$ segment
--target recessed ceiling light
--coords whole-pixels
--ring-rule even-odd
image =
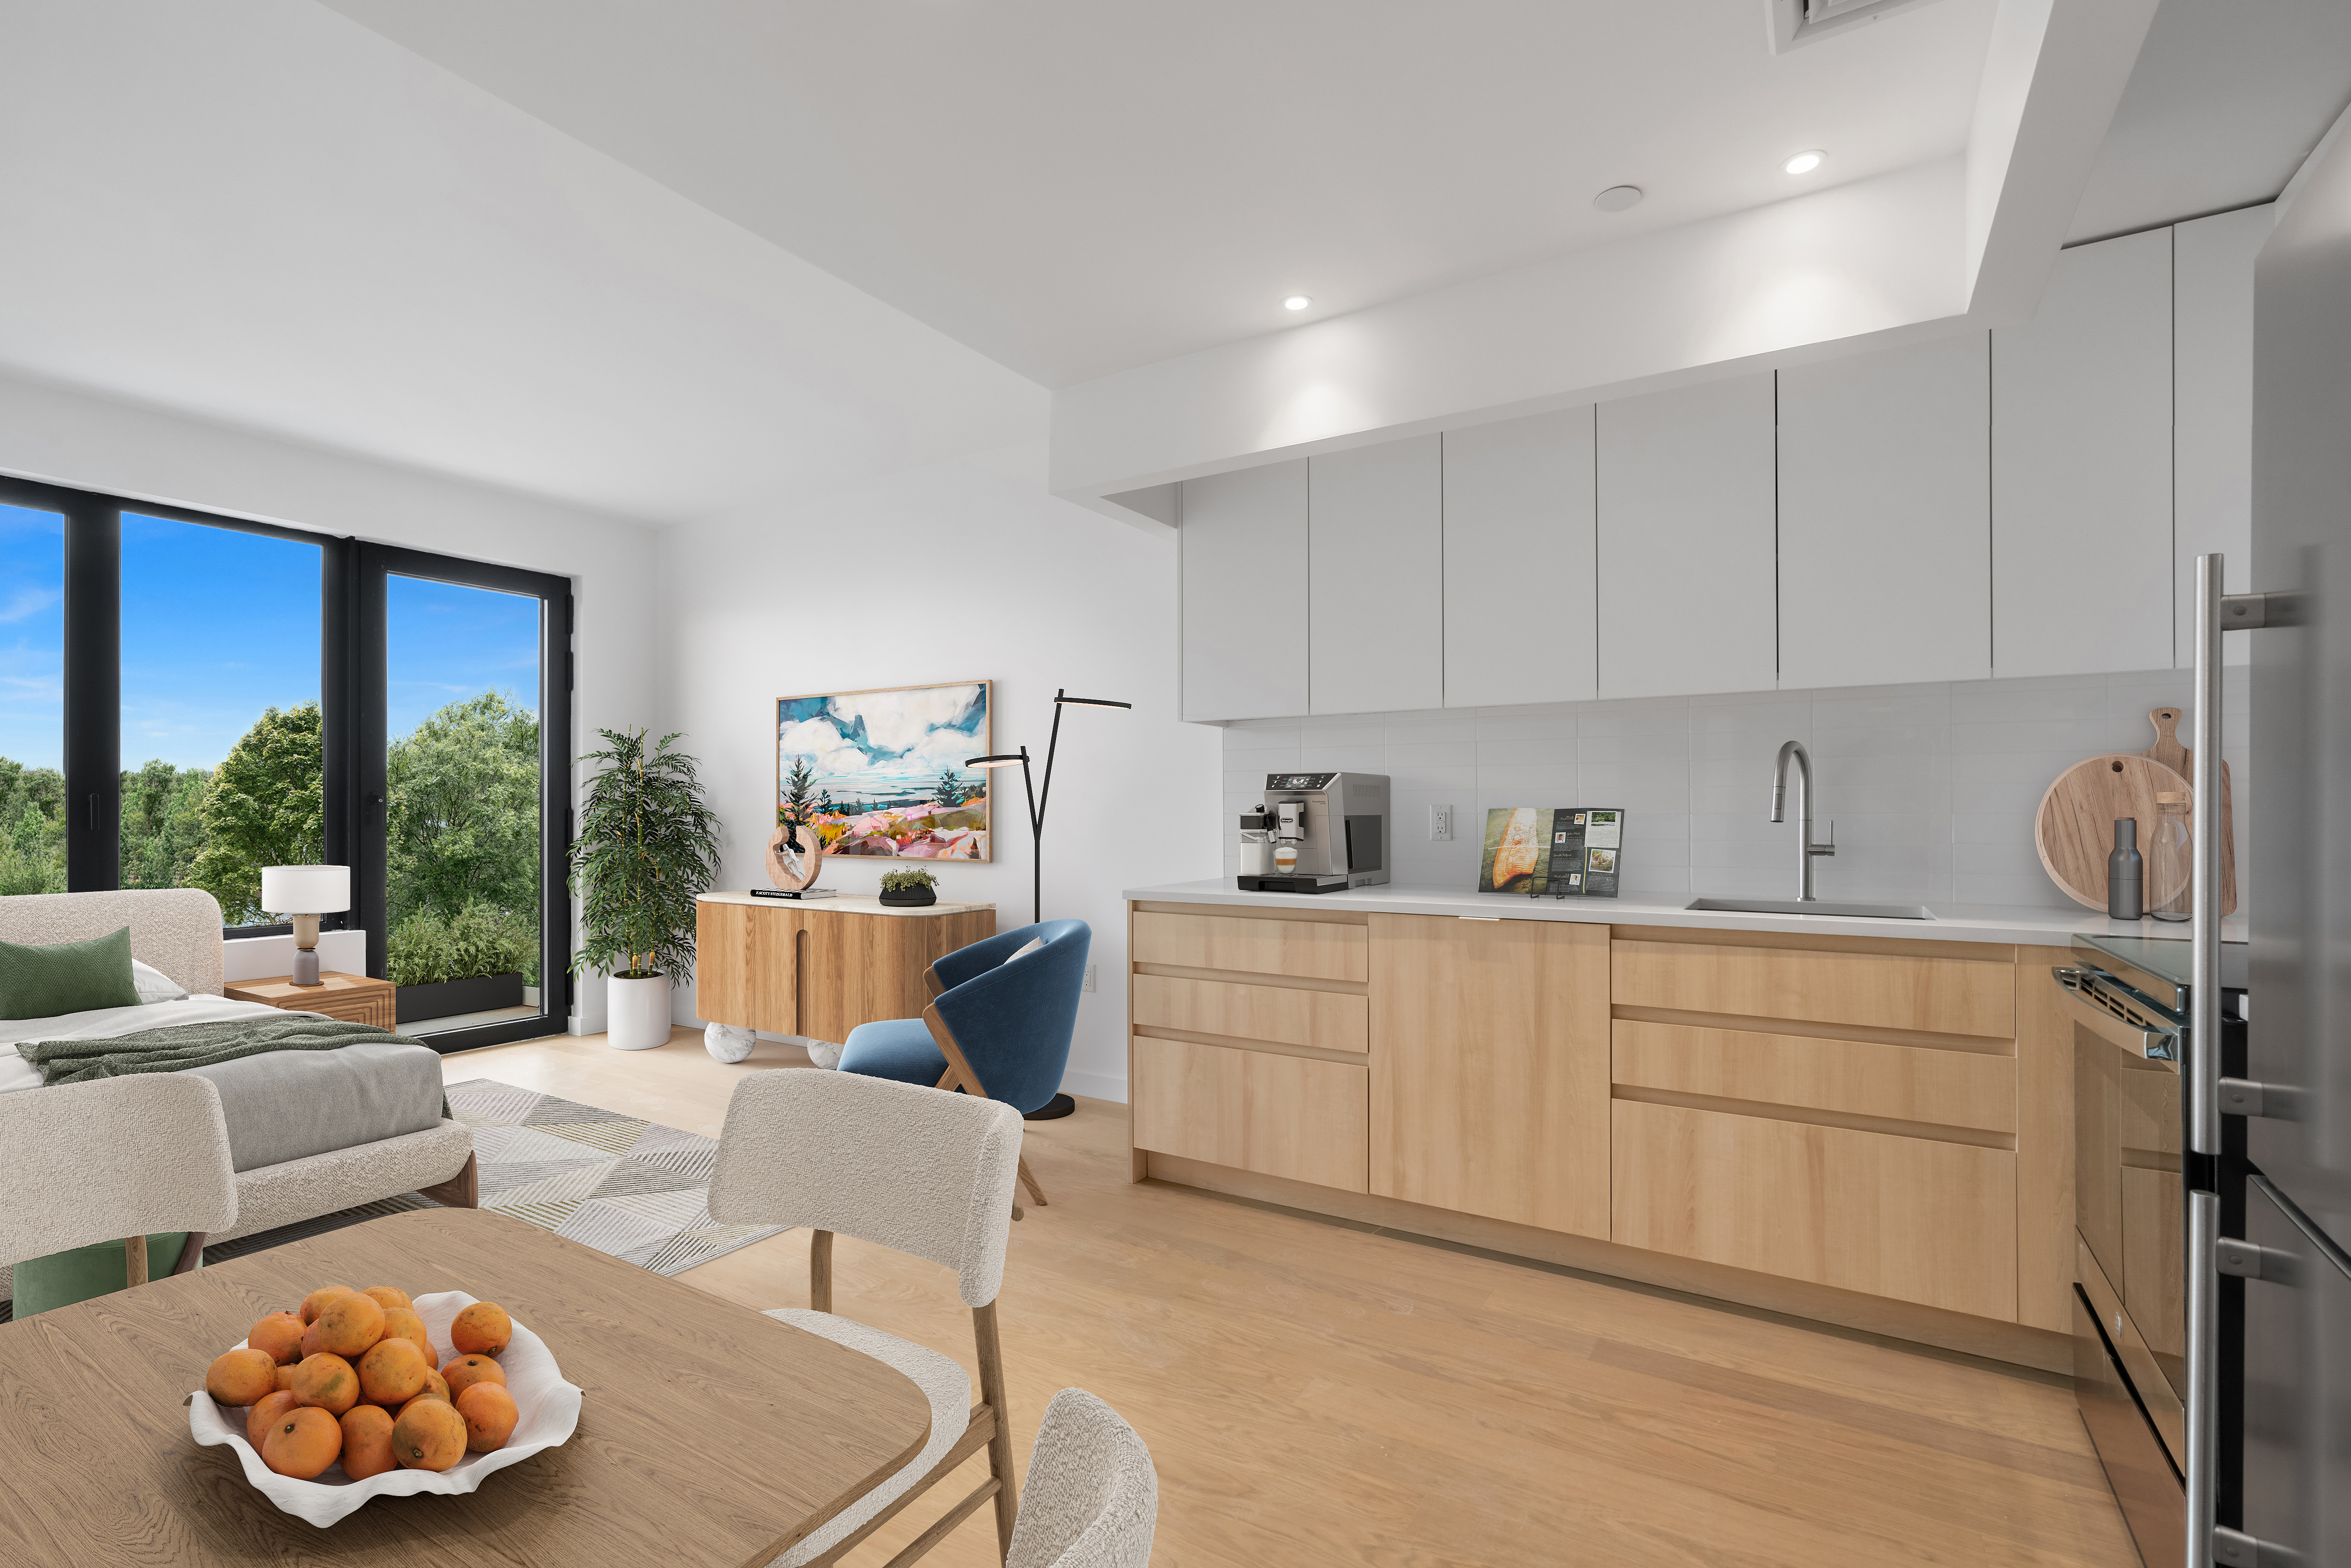
[[[1785,162],[1783,168],[1786,172],[1792,175],[1799,175],[1810,172],[1817,169],[1824,160],[1824,153],[1817,150],[1808,150],[1793,155]]]
[[[1645,193],[1640,187],[1628,184],[1620,184],[1604,189],[1593,198],[1593,204],[1596,209],[1605,212],[1620,212],[1630,208],[1641,201]]]
[[[1285,308],[1291,311],[1300,311],[1308,308],[1311,303],[1311,298],[1301,295],[1294,295],[1285,298],[1282,303]]]

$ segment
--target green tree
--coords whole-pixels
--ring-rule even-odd
[[[388,924],[395,929],[420,910],[452,919],[474,904],[491,904],[538,924],[540,901],[539,728],[537,716],[506,694],[487,693],[443,707],[391,745],[388,758]]]
[[[951,807],[962,805],[968,797],[967,787],[958,780],[953,768],[945,768],[934,788],[935,796],[941,805]]]
[[[204,807],[213,775],[201,768],[181,769],[161,760],[151,760],[139,769],[122,773],[120,855],[120,885],[126,888],[168,888],[188,885],[198,856],[205,843]]]
[[[273,706],[236,742],[213,776],[199,811],[204,839],[183,883],[212,892],[230,925],[258,923],[267,915],[259,906],[261,869],[269,865],[318,863],[323,857],[321,713],[316,701],[282,711]]]
[[[0,895],[62,892],[66,890],[64,795],[62,776],[57,769],[28,767],[0,757]]]

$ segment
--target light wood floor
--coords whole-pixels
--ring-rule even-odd
[[[1051,1203],[1015,1226],[1000,1312],[1016,1450],[1024,1459],[1051,1393],[1075,1384],[1108,1399],[1151,1445],[1163,1489],[1155,1563],[1165,1568],[1287,1565],[1640,1564],[2135,1568],[2137,1561],[2066,1389],[2047,1381],[1646,1290],[1393,1238],[1157,1184],[1129,1183],[1123,1105],[1084,1100],[1072,1118],[1029,1126],[1026,1153]],[[737,1067],[716,1062],[683,1030],[664,1049],[622,1054],[595,1036],[497,1047],[444,1060],[448,1081],[488,1077],[715,1136],[734,1082],[751,1070],[807,1064],[798,1049],[768,1043]],[[841,1238],[834,1309],[972,1363],[969,1326],[947,1270]],[[807,1304],[806,1233],[796,1230],[680,1275],[696,1287],[758,1308]],[[985,1509],[925,1561],[976,1568],[997,1561]],[[881,1563],[936,1515],[919,1503],[852,1561]]]

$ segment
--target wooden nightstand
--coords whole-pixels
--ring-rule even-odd
[[[369,1024],[389,1030],[395,1028],[395,988],[386,980],[337,972],[322,972],[320,986],[297,987],[288,977],[226,983],[223,993],[231,999],[262,1003],[287,1010],[316,1012],[340,1019]]]

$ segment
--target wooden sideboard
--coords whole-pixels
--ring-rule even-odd
[[[2065,949],[1991,944],[1140,902],[1130,904],[1130,1064],[1134,1174],[1273,1201],[2048,1368],[2070,1366],[2072,1039],[2048,973]]]
[[[994,904],[943,902],[921,907],[885,906],[870,895],[802,901],[759,898],[747,893],[714,893],[697,900],[696,1014],[704,1020],[835,1043],[864,1022],[920,1017],[930,998],[923,975],[938,956],[996,934]]]

